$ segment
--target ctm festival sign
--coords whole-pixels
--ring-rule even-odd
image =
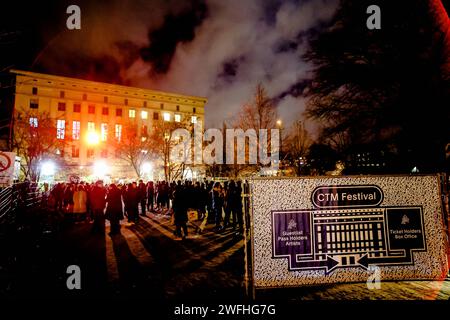
[[[250,181],[251,188],[253,257],[252,276],[255,288],[346,282],[366,282],[376,266],[383,280],[430,279],[442,279],[448,272],[447,247],[440,191],[439,176],[368,176],[342,177],[254,179]]]

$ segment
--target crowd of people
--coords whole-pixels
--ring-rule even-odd
[[[156,182],[139,180],[139,181],[126,184],[114,184],[104,185],[103,181],[98,181],[94,183],[57,183],[49,190],[48,203],[55,211],[62,212],[70,220],[75,222],[92,221],[93,225],[93,232],[104,232],[105,219],[109,220],[111,226],[110,231],[111,235],[120,233],[121,221],[126,219],[129,224],[139,224],[139,215],[146,215],[147,213],[172,215],[175,226],[175,237],[182,239],[186,238],[188,234],[188,212],[193,211],[196,215],[196,220],[202,222],[201,225],[214,224],[214,232],[220,232],[231,227],[237,234],[242,234],[244,229],[244,214],[242,196],[243,186],[241,181],[228,180],[222,183],[217,181],[192,182],[188,180],[173,182],[160,181]],[[202,228],[197,229],[201,232]]]

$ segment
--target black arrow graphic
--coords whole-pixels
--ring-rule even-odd
[[[332,256],[327,255],[326,260],[314,261],[299,261],[301,262],[296,261],[296,257],[295,255],[291,255],[290,264],[290,270],[321,268],[325,269],[327,274],[331,272],[333,270],[338,267],[339,263],[338,261],[331,257]]]
[[[398,257],[375,257],[369,258],[367,253],[363,255],[358,259],[357,264],[358,264],[363,268],[367,270],[369,265],[374,264],[376,265],[381,264],[389,264],[406,263],[404,262],[412,263],[411,251],[410,250],[406,250],[406,256]]]

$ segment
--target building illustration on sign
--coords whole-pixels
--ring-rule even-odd
[[[316,188],[312,195],[312,202],[316,208],[308,210],[282,211],[272,211],[272,232],[273,258],[288,258],[290,271],[303,270],[323,269],[328,274],[339,268],[349,268],[353,267],[367,269],[371,265],[409,265],[414,264],[413,252],[426,251],[426,244],[423,214],[423,208],[419,206],[389,207],[381,207],[383,194],[380,188],[375,186],[350,186],[340,187],[331,186]]]

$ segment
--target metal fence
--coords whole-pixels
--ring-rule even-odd
[[[16,183],[11,186],[2,188],[0,190],[0,226],[4,227],[13,226],[22,223],[21,218],[24,215],[34,211],[40,209],[43,203],[44,193],[40,191],[35,183],[25,182]]]

